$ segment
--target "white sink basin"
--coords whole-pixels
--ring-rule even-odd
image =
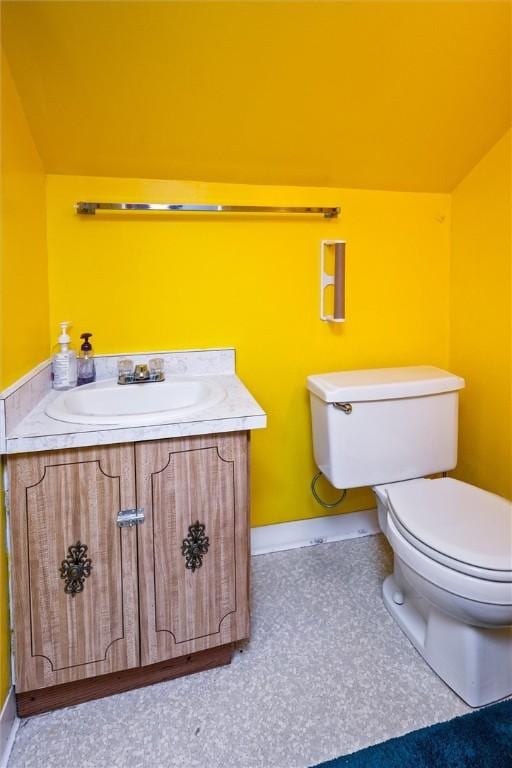
[[[139,384],[119,385],[115,379],[104,380],[63,392],[46,406],[46,415],[61,421],[83,424],[118,425],[127,426],[145,424],[166,423],[182,416],[198,412],[223,400],[227,392],[216,382],[207,377],[180,377],[176,376],[161,382]]]

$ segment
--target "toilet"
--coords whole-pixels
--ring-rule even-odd
[[[338,490],[370,485],[376,496],[379,524],[394,552],[394,571],[383,583],[383,602],[393,618],[434,671],[468,704],[475,708],[512,695],[512,502],[454,478],[429,476],[447,472],[457,465],[458,393],[464,386],[464,379],[432,366],[420,366],[338,372],[308,376],[307,385],[310,394],[314,457],[319,469]]]

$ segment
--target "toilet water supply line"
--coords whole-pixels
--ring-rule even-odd
[[[330,509],[334,508],[340,504],[344,499],[346,497],[347,491],[346,489],[343,490],[341,495],[339,499],[335,501],[330,503],[325,501],[320,498],[316,489],[316,484],[319,479],[323,474],[320,470],[313,478],[311,482],[311,491],[313,496],[319,505],[326,509]]]

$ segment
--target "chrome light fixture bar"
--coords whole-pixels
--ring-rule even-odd
[[[75,208],[78,214],[87,215],[94,215],[98,210],[121,211],[142,211],[200,213],[204,212],[223,213],[290,214],[319,214],[327,218],[336,218],[340,212],[340,207],[334,207],[272,206],[226,205],[178,204],[166,203],[87,202],[76,202]]]

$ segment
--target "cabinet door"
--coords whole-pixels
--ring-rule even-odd
[[[137,487],[138,503],[145,511],[145,523],[139,527],[139,580],[141,631],[141,663],[145,665],[249,637],[248,588],[248,500],[247,485],[248,433],[229,433],[225,435],[215,435],[141,443],[136,446]]]
[[[16,671],[16,689],[21,692],[104,674],[136,666],[139,662],[136,529],[117,527],[116,517],[120,509],[135,506],[134,463],[134,445],[125,445],[21,455],[9,458],[12,542],[13,548],[12,576],[14,611]]]

